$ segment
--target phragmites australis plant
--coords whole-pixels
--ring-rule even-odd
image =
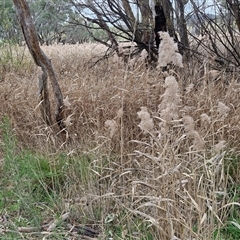
[[[82,237],[69,230],[64,229],[71,222],[74,232],[76,227],[86,225],[100,231],[98,239],[150,239],[173,240],[230,239],[222,236],[221,229],[231,222],[238,226],[238,218],[228,220],[239,205],[239,150],[240,94],[239,74],[232,74],[230,78],[220,72],[215,83],[210,73],[205,79],[207,69],[198,62],[192,62],[180,69],[173,66],[183,66],[176,45],[167,33],[160,33],[162,41],[160,45],[158,68],[144,67],[147,54],[144,50],[131,66],[116,55],[106,58],[104,45],[93,43],[57,46],[43,46],[45,52],[51,59],[62,90],[67,113],[65,123],[67,127],[68,139],[64,141],[53,126],[46,126],[40,114],[37,92],[37,70],[27,54],[21,67],[9,70],[1,69],[4,74],[0,83],[1,96],[0,115],[2,121],[0,131],[0,178],[3,200],[0,204],[1,213],[7,216],[8,221],[0,224],[15,233],[16,226],[29,225],[41,223],[67,212],[69,218],[60,226],[56,223],[56,231],[50,232],[48,237],[65,238]],[[40,193],[47,197],[29,202],[30,197],[36,193],[38,184],[43,189]],[[2,170],[7,158],[11,162],[12,169],[8,166],[8,175]],[[16,236],[32,240],[33,234],[21,233]],[[25,159],[23,154],[19,154],[23,148],[33,152]],[[169,65],[168,77],[159,70]],[[0,232],[0,237],[8,239],[8,231]],[[25,214],[28,209],[34,210],[31,215]],[[26,167],[26,163],[30,164],[35,163],[34,167]],[[45,156],[39,159],[35,152]],[[16,136],[5,137],[10,132]],[[17,192],[9,193],[16,186]],[[7,114],[10,123],[4,120]],[[42,215],[35,221],[37,214]]]
[[[168,32],[163,32],[161,31],[157,33],[159,34],[161,41],[159,47],[158,63],[158,67],[165,67],[169,64],[173,64],[174,66],[183,67],[182,59],[182,55],[178,52],[178,45],[174,40],[169,34]]]

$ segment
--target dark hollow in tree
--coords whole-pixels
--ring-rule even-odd
[[[155,14],[156,12],[155,21],[155,26],[154,30],[155,36],[155,40],[157,48],[159,48],[160,42],[160,37],[158,33],[160,31],[167,31],[166,24],[166,20],[162,6],[158,5],[155,5]]]

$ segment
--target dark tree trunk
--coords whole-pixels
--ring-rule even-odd
[[[44,119],[48,125],[51,125],[52,123],[50,104],[49,97],[49,93],[47,85],[47,80],[49,76],[49,80],[50,79],[54,94],[56,103],[55,116],[56,121],[61,129],[65,129],[63,122],[63,115],[64,107],[62,94],[54,71],[50,60],[44,53],[40,47],[39,44],[38,38],[34,24],[30,14],[30,10],[28,5],[25,0],[13,0],[16,9],[16,13],[23,32],[24,37],[30,52],[37,66],[41,67],[42,73],[39,77],[39,89],[41,104],[41,110]]]
[[[156,0],[156,5],[158,5],[162,6],[163,11],[166,19],[166,27],[169,34],[172,37],[177,41],[177,37],[174,26],[173,19],[173,8],[172,4],[170,0]]]
[[[239,32],[240,30],[240,4],[239,0],[227,0],[228,5],[229,3],[230,8],[232,11],[236,21],[236,25],[237,25]]]
[[[186,22],[185,17],[184,7],[187,1],[179,0],[175,3],[177,4],[176,10],[177,8],[177,15],[176,13],[177,21],[177,22],[179,29],[180,40],[183,45],[187,48],[189,48],[188,34],[187,30],[187,26]]]
[[[158,32],[163,31],[167,31],[166,22],[166,20],[164,12],[162,6],[161,7],[158,3],[156,6],[155,4],[155,14],[156,12],[155,21],[155,26],[154,30],[155,34],[155,39],[157,48],[159,48],[160,42],[160,38]]]

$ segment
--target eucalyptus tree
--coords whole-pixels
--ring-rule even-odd
[[[16,15],[12,1],[13,0],[0,0],[0,41],[16,43],[20,43],[21,42],[21,38],[20,29],[17,23]]]
[[[58,83],[57,77],[52,66],[51,60],[46,56],[40,47],[36,29],[34,23],[33,19],[31,15],[29,6],[26,0],[13,0],[14,5],[16,10],[16,15],[18,19],[19,24],[21,27],[26,43],[31,54],[37,66],[41,69],[42,73],[39,76],[39,84],[40,102],[40,106],[43,118],[48,125],[52,125],[54,123],[52,120],[50,104],[48,85],[48,78],[50,79],[54,94],[56,106],[55,111],[55,119],[57,123],[61,130],[61,131],[65,132],[65,127],[63,122],[64,108],[63,98],[60,87]]]
[[[79,16],[74,16],[75,14],[73,10],[71,5],[65,1],[61,0],[54,0],[50,1],[46,0],[28,0],[28,4],[30,8],[31,12],[39,39],[41,44],[50,44],[58,42],[81,42],[84,40],[88,40],[89,36],[86,30],[81,26],[77,26],[69,23],[69,20],[73,18],[79,18]],[[21,29],[17,23],[13,2],[12,0],[0,0],[0,41],[3,41],[22,44],[23,37],[21,33]]]
[[[71,6],[67,1],[61,0],[54,0],[50,1],[46,0],[29,0],[29,5],[34,18],[34,22],[38,35],[40,42],[47,45],[57,42],[57,43],[62,42],[62,43],[69,42],[73,43],[78,41],[82,41],[82,39],[86,38],[86,30],[85,33],[82,27],[75,28],[77,27],[72,25],[68,21],[74,16],[74,12]]]

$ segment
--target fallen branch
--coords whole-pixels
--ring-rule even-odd
[[[40,235],[51,235],[53,231],[63,224],[69,217],[71,212],[67,212],[56,219],[50,223],[44,224],[38,227],[18,227],[17,230],[11,230],[7,228],[3,227],[4,230],[1,231],[1,234],[12,233],[18,234],[22,236],[22,238],[24,238],[23,234]],[[82,239],[94,239],[99,236],[100,232],[100,231],[87,226],[81,225],[73,225],[69,223],[65,223],[64,227],[67,233],[74,236],[81,235]],[[61,227],[61,231],[62,233],[62,229]]]

